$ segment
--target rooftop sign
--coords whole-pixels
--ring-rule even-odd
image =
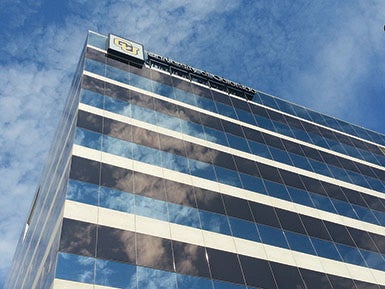
[[[226,79],[220,76],[212,74],[208,72],[200,70],[190,66],[156,54],[151,52],[147,52],[148,56],[147,62],[171,73],[172,74],[178,75],[191,80],[206,84],[213,88],[249,99],[249,100],[253,98],[257,91],[254,89],[244,85]]]
[[[109,34],[108,51],[109,53],[122,59],[142,65],[143,65],[144,61],[144,50],[143,45],[130,40],[124,39],[113,34]]]

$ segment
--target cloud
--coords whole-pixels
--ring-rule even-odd
[[[385,63],[382,26],[385,15],[382,0],[364,1],[357,3],[334,1],[281,1],[277,2],[265,1],[178,1],[174,0],[137,2],[129,1],[69,1],[57,20],[53,18],[45,1],[17,1],[3,0],[0,4],[0,35],[2,42],[0,54],[0,172],[2,179],[0,186],[0,225],[1,245],[0,280],[1,284],[11,260],[14,246],[22,229],[53,136],[88,29],[106,34],[111,32],[144,43],[146,49],[264,91],[333,115],[385,132],[381,121],[385,105],[383,77]]]

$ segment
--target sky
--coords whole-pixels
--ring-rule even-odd
[[[321,1],[299,0],[163,0],[132,1],[128,0],[0,0],[0,9],[0,241],[0,289],[9,269],[16,243],[23,229],[41,173],[88,30],[92,30],[104,34],[112,33],[142,43],[146,49],[290,101],[378,132],[385,133],[385,80],[385,0],[325,0]]]

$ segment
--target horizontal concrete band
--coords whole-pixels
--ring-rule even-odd
[[[205,114],[249,128],[268,134],[300,144],[321,151],[333,154],[339,157],[345,158],[350,160],[364,164],[378,169],[385,170],[385,167],[375,164],[359,159],[337,152],[302,141],[288,136],[284,135],[250,124],[219,114],[176,100],[145,90],[99,75],[88,71],[84,71],[83,74],[123,88],[138,92],[139,93],[146,94],[152,97],[162,100]],[[359,140],[367,142],[374,144],[364,139]],[[312,124],[317,125],[319,124],[307,121]],[[340,133],[342,133],[338,131],[332,130]],[[354,136],[348,135],[352,137]],[[376,144],[375,145],[380,146]]]
[[[199,229],[141,216],[67,200],[65,203],[64,213],[64,217],[67,218],[135,232],[211,248],[270,261],[316,271],[371,283],[376,283],[385,285],[385,272],[377,270],[345,263],[273,246]]]
[[[116,289],[116,287],[103,286],[94,284],[90,284],[72,281],[59,279],[54,279],[53,285],[52,289]]]

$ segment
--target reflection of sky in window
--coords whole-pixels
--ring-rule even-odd
[[[214,173],[214,168],[209,162],[211,156],[207,154],[207,162],[203,162],[144,146],[125,141],[104,135],[102,140],[101,134],[91,131],[85,129],[77,128],[75,142],[80,145],[96,149],[103,143],[103,151],[125,157],[185,173],[189,173],[202,178],[214,180],[218,177],[219,181],[231,185],[238,187],[244,187],[260,193],[265,193],[264,186],[259,182],[257,178],[247,175],[241,174],[242,184],[237,172],[216,166],[215,167],[217,174]],[[372,210],[354,205],[354,211],[350,204],[313,193],[308,193],[294,188],[286,187],[280,184],[266,180],[263,180],[269,195],[298,203],[334,213],[353,218],[359,219],[373,223],[378,224],[377,218],[383,225],[385,218],[385,214],[381,212]],[[187,153],[191,157],[201,158],[205,156],[205,152],[190,146]],[[89,200],[84,199],[83,202],[88,203],[93,203],[92,194],[83,196]],[[72,198],[77,197],[74,195],[70,195],[66,198]]]
[[[228,235],[231,235],[229,225],[227,219],[228,218],[224,215],[214,213],[202,210],[199,210],[199,214],[202,225],[202,229]]]
[[[170,222],[173,222],[179,224],[193,227],[200,228],[198,210],[194,208],[179,205],[171,203],[168,203],[169,213]]]
[[[77,255],[63,253],[59,253],[57,266],[56,273],[56,277],[62,279],[75,281],[87,283],[92,283],[94,279],[94,265],[95,259],[88,257],[81,256]]]
[[[96,258],[95,283],[100,285],[128,289],[136,289],[136,271],[137,267],[133,265],[126,264],[97,259]]]
[[[68,185],[67,195],[66,197],[67,199],[93,205],[98,205],[98,192],[99,186],[96,185],[70,179]]]
[[[185,275],[182,275],[178,274],[177,277],[178,285],[178,289],[193,289],[197,288],[202,289],[213,289],[212,285],[212,281],[209,279],[202,278]]]
[[[137,267],[138,275],[138,288],[155,289],[177,289],[176,280],[176,274],[174,273],[158,270],[142,267]]]
[[[100,187],[100,206],[108,208],[125,212],[132,213],[134,212],[134,195],[130,193],[126,192],[123,192],[111,189],[104,187]]]
[[[135,198],[135,213],[139,215],[155,218],[161,220],[168,221],[167,207],[167,203],[166,202],[154,199],[136,195]]]
[[[246,289],[246,287],[242,285],[232,283],[217,281],[218,280],[213,280],[214,288],[217,289]]]

